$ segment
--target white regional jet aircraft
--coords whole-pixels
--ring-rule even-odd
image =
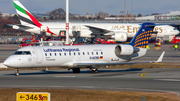
[[[103,37],[107,38],[114,39],[117,41],[123,42],[127,40],[128,36],[129,38],[133,38],[135,34],[138,30],[140,28],[141,24],[129,24],[111,23],[70,23],[69,26],[69,36],[72,37],[76,36],[77,35],[80,37],[90,37],[94,38],[99,37]],[[12,28],[15,29],[21,30],[37,34],[42,34],[43,31],[46,36],[51,36],[51,34],[58,37],[59,36],[65,36],[65,33],[66,27],[65,23],[49,23],[51,22],[40,23],[18,0],[13,0],[14,5],[18,14],[21,24],[19,25],[12,25]],[[172,37],[180,33],[179,32],[175,27],[174,27],[167,25],[163,25],[159,26],[154,27],[154,31],[158,31],[157,36],[158,37],[162,38],[166,35],[167,36]]]
[[[148,63],[161,62],[163,58],[164,54],[164,51],[157,61],[137,62],[128,62],[135,59],[136,59],[145,55],[147,50],[146,47],[147,46],[155,25],[154,23],[144,23],[139,30],[133,39],[131,40],[130,44],[120,44],[114,45],[116,44],[107,45],[101,44],[103,45],[85,45],[63,46],[34,46],[24,47],[19,49],[5,60],[3,64],[6,66],[11,67],[16,69],[15,75],[18,76],[19,72],[18,68],[26,68],[47,67],[62,67],[70,69],[72,69],[74,73],[78,73],[80,72],[80,68],[89,68],[92,73],[97,73],[99,67],[105,67],[117,65],[131,64],[138,63]]]

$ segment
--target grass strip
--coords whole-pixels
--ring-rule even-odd
[[[16,101],[16,93],[19,92],[49,92],[51,95],[51,101],[143,101],[143,97],[145,97],[145,101],[179,101],[179,97],[177,94],[167,93],[162,93],[144,92],[129,92],[111,91],[94,91],[82,90],[58,89],[27,89],[13,88],[11,89],[0,89],[0,101]]]

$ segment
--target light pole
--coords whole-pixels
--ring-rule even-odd
[[[124,0],[124,17],[126,14],[126,0]]]
[[[131,15],[133,15],[133,0],[131,0]]]
[[[66,0],[66,45],[69,44],[69,0]]]

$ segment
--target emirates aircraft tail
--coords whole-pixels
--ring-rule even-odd
[[[50,30],[48,26],[43,26],[30,12],[17,0],[13,0],[14,5],[19,18],[21,23],[21,25],[11,25],[13,28],[14,29],[24,30],[25,31],[37,34],[42,34],[42,32],[45,32],[45,35],[49,36],[53,35],[52,34],[56,36],[56,34],[55,34],[51,31]]]
[[[21,25],[28,26],[35,26],[39,28],[43,25],[28,11],[18,0],[13,0],[13,1],[16,11],[18,14],[21,24]]]

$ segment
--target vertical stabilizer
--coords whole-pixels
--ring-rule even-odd
[[[143,48],[147,48],[146,47],[148,44],[154,29],[155,25],[154,23],[143,23],[138,31],[131,41],[130,44],[135,47]]]
[[[38,27],[39,28],[43,25],[40,23],[39,22],[25,7],[17,0],[13,0],[13,3],[14,5],[19,18],[22,25],[28,26],[32,26],[33,25]]]

